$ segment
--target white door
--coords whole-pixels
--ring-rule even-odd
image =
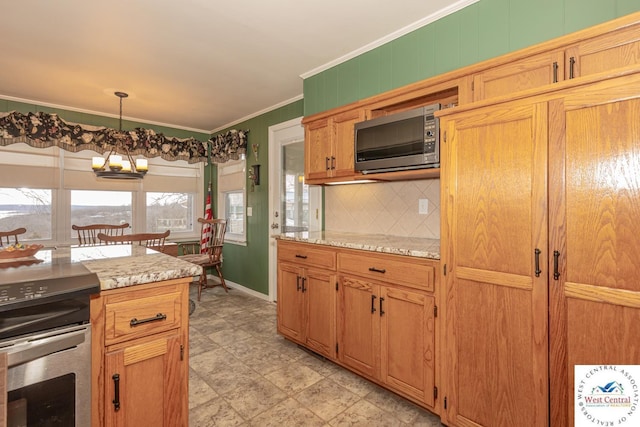
[[[269,156],[270,162],[269,185],[270,236],[288,232],[298,232],[302,233],[320,230],[322,221],[322,212],[321,205],[322,199],[321,186],[309,186],[304,183],[304,130],[301,117],[280,124],[269,127]],[[269,254],[269,301],[275,301],[277,293],[277,247],[275,238],[271,236]]]

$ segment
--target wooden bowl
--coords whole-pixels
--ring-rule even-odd
[[[38,251],[44,247],[44,245],[38,244],[31,245],[25,245],[24,247],[17,249],[12,246],[5,248],[0,248],[0,260],[14,259],[21,258],[29,257],[35,255]]]

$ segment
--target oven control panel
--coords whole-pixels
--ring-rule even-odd
[[[0,287],[0,303],[13,302],[17,301],[34,299],[43,297],[48,291],[48,285],[40,285],[33,283],[35,284],[28,284],[5,286]]]

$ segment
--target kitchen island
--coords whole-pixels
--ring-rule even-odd
[[[92,345],[92,426],[136,426],[143,425],[166,426],[188,426],[188,350],[189,346],[188,333],[189,287],[193,277],[200,274],[201,267],[138,245],[111,245],[82,248],[70,248],[72,255],[99,278],[101,291],[91,299]]]
[[[72,403],[52,416],[94,426],[138,426],[143,425],[166,426],[188,426],[188,330],[189,286],[194,275],[201,274],[201,267],[139,245],[119,245],[45,248],[29,245],[27,256],[0,259],[0,322],[4,340],[21,340],[26,336],[49,334],[57,340],[73,340],[68,347],[62,347],[49,358],[60,360],[43,370],[40,366],[49,362],[44,356],[33,362],[40,377],[29,376],[30,380],[48,381],[54,365],[56,378],[74,377],[73,386],[66,393],[59,386],[52,398]],[[10,378],[22,378],[21,365],[14,365]],[[27,385],[15,380],[11,389],[23,388]],[[85,409],[90,405],[91,413]]]

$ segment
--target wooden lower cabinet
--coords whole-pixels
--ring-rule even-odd
[[[167,426],[188,426],[188,294],[189,278],[103,291],[91,300],[92,337],[92,426]]]
[[[433,410],[435,398],[435,340],[434,297],[418,291],[410,291],[372,282],[366,279],[348,276],[341,276],[340,281],[338,304],[338,358],[341,363],[366,376],[376,380],[391,389]]]
[[[281,334],[306,346],[318,353],[328,357],[335,357],[335,273],[313,269],[308,269],[288,264],[279,264],[278,269],[278,330]]]
[[[319,249],[315,245],[285,241],[278,241],[278,290],[277,294],[278,302],[277,313],[278,317],[277,326],[279,333],[301,344],[326,357],[335,358],[335,324],[336,290],[335,261],[336,257],[334,251]]]
[[[105,355],[105,372],[107,376],[105,384],[105,394],[111,403],[105,412],[105,426],[177,426],[184,425],[180,392],[184,376],[180,369],[175,369],[175,361],[180,360],[181,344],[181,335],[171,334],[167,336],[154,337],[152,341],[140,340],[128,342],[121,348],[109,351]],[[117,392],[118,400],[114,400]]]
[[[435,288],[437,261],[408,257],[326,247],[312,244],[278,240],[278,330],[280,334],[395,392],[436,413],[436,357]],[[398,278],[404,286],[394,285],[394,273]],[[386,273],[384,280],[371,278]]]

